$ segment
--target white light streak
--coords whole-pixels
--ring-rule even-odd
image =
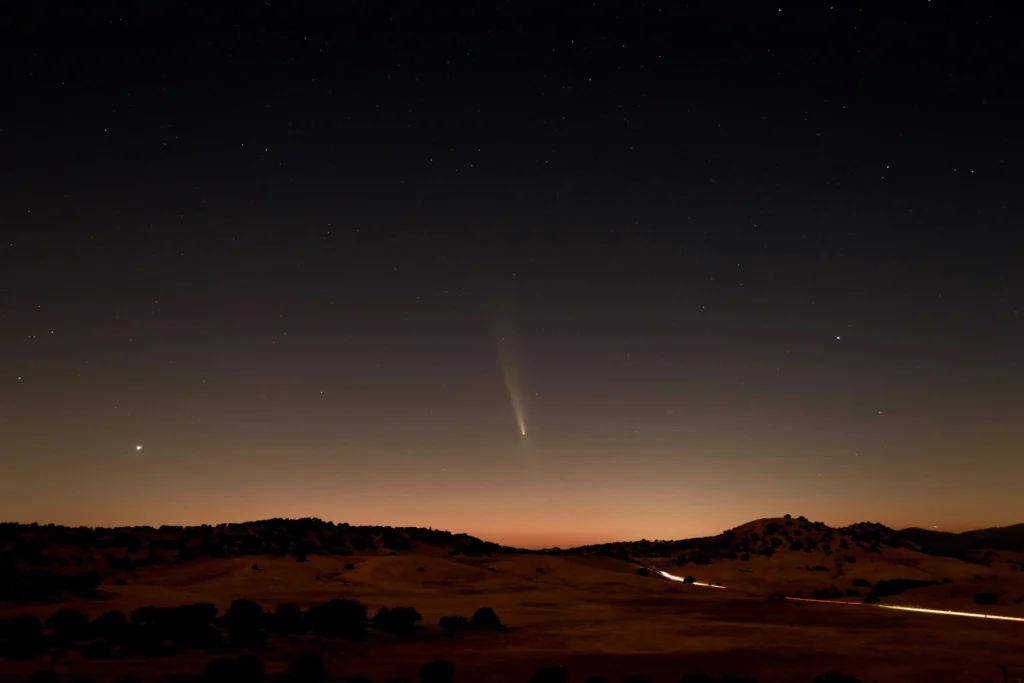
[[[661,576],[674,581],[686,583],[683,577],[676,576],[660,570],[656,570]],[[725,589],[725,586],[699,582],[694,581],[688,585],[693,585],[705,587]]]

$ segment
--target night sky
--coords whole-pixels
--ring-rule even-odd
[[[3,20],[0,120],[0,520],[80,525],[193,524],[308,515],[349,523],[433,526],[526,546],[707,535],[753,519],[792,512],[837,525],[864,520],[956,530],[1024,522],[1024,142],[1019,40],[1007,9],[917,0],[904,3],[819,3],[816,9],[774,4],[586,3],[539,11],[536,4],[481,3],[466,12],[414,15],[370,3],[348,13],[300,16],[266,2],[232,17],[205,15],[199,5],[164,16],[148,5],[69,10],[39,3]]]

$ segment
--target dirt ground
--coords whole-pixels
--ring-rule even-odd
[[[376,636],[365,642],[272,639],[262,657],[270,673],[283,670],[291,656],[306,649],[320,651],[333,675],[362,675],[381,682],[390,677],[414,678],[420,663],[445,658],[455,663],[457,682],[525,682],[539,666],[562,665],[576,682],[599,673],[615,681],[627,674],[647,674],[657,683],[675,683],[682,674],[701,669],[713,674],[738,673],[766,681],[811,681],[815,675],[835,670],[880,683],[1001,680],[998,664],[1006,663],[1012,681],[1024,679],[1024,623],[890,611],[873,607],[768,601],[766,593],[829,585],[847,586],[854,576],[870,579],[944,575],[952,582],[892,597],[888,602],[1024,616],[1024,605],[1014,599],[1024,593],[1024,576],[999,568],[980,568],[955,560],[935,559],[937,566],[913,567],[896,557],[860,562],[840,577],[801,569],[798,554],[666,570],[726,584],[726,590],[684,585],[661,578],[638,576],[634,565],[610,558],[515,555],[490,558],[449,557],[438,553],[391,556],[312,557],[305,564],[288,557],[206,559],[180,565],[160,565],[123,575],[126,585],[104,584],[105,599],[64,603],[93,617],[108,611],[212,601],[223,611],[234,598],[251,598],[270,610],[280,602],[308,606],[339,597],[361,600],[373,612],[384,606],[413,606],[423,615],[424,632],[407,638]],[[50,667],[106,682],[125,672],[153,681],[173,673],[198,673],[213,655],[197,653],[171,657],[84,661],[75,654],[26,662],[0,661],[0,681],[17,681],[35,669]],[[491,606],[510,629],[506,632],[474,632],[448,638],[436,625],[441,615],[470,615],[479,607]],[[986,609],[970,603],[974,591],[999,589],[1008,604]],[[0,617],[30,612],[45,617],[60,606],[36,605],[28,607],[2,606]]]

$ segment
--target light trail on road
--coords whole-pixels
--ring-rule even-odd
[[[968,617],[1017,622],[1024,622],[1024,617],[1019,617],[947,610],[943,610],[904,606],[837,600],[807,598],[784,596],[789,601],[848,605],[864,607],[871,607],[928,614]],[[656,569],[655,571],[665,578],[678,582],[687,583],[684,578]],[[725,588],[725,586],[711,584],[693,581],[690,585],[714,588]]]
[[[660,570],[655,570],[662,576],[671,580],[684,583],[687,583],[683,577],[679,577]],[[711,584],[694,581],[687,585],[693,585],[714,588],[724,589],[725,586]]]
[[[915,607],[846,601],[821,599],[803,598],[786,596],[786,600],[793,601],[862,606],[930,614],[979,618],[1018,622],[1024,622],[1024,618],[1008,616],[978,613],[921,608]]]

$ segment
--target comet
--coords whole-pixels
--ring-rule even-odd
[[[512,329],[510,324],[499,321],[495,326],[495,338],[499,361],[505,385],[513,411],[517,427],[522,437],[526,437],[527,431],[525,401],[525,394],[520,374],[518,370],[519,365],[517,361],[516,346],[512,337]]]

